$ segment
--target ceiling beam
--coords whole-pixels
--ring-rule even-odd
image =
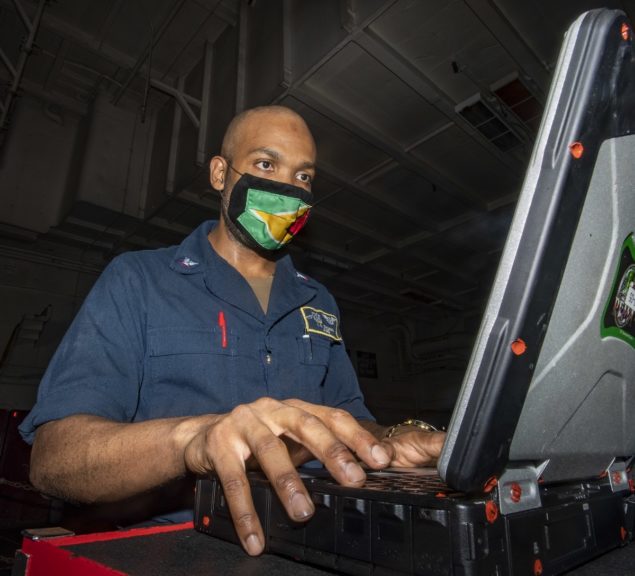
[[[438,223],[424,216],[413,216],[411,206],[404,203],[397,199],[387,197],[386,194],[360,183],[358,179],[352,180],[336,168],[321,161],[318,167],[318,175],[322,173],[330,180],[344,189],[348,188],[357,192],[364,196],[371,198],[386,209],[402,218],[405,218],[432,232],[438,230]]]
[[[176,220],[170,220],[156,216],[154,216],[145,223],[149,224],[149,225],[185,236],[189,235],[192,231],[190,227],[179,224]]]
[[[191,191],[186,188],[179,193],[178,197],[179,199],[194,205],[205,209],[219,211],[220,209],[220,197],[215,196],[211,193],[201,194]]]
[[[114,244],[113,242],[101,240],[93,236],[89,236],[76,232],[72,232],[56,227],[52,227],[46,234],[47,237],[59,238],[72,241],[108,251],[112,250]]]
[[[354,115],[351,111],[317,93],[306,88],[295,88],[288,91],[290,95],[327,118],[346,129],[380,150],[385,152],[406,167],[447,191],[451,195],[474,208],[485,210],[487,205],[478,195],[448,178],[432,166],[416,158],[404,151],[401,145],[393,140],[386,134],[380,132],[375,128]]]
[[[438,232],[434,234],[424,230],[408,237],[398,242],[398,247],[401,251],[415,244],[444,233],[454,228],[465,224],[479,217],[480,214],[473,212],[468,212],[453,219],[440,224]],[[368,255],[367,259],[364,260],[364,263],[369,263],[376,259],[386,255],[387,251],[381,249]]]
[[[435,314],[429,314],[424,311],[422,306],[414,305],[404,308],[397,308],[381,304],[373,303],[371,307],[353,298],[349,295],[337,289],[329,289],[335,298],[339,307],[344,310],[349,309],[363,313],[366,320],[371,319],[381,314],[389,314],[401,318],[406,318],[423,322],[429,322],[432,320],[436,320],[444,313],[440,310],[435,310]]]
[[[363,258],[352,254],[332,245],[312,239],[309,245],[304,243],[300,235],[294,243],[299,247],[309,252],[315,250],[326,256],[325,263],[329,265],[329,257],[332,257],[343,265],[337,267],[339,273],[347,273],[342,278],[347,282],[353,272],[359,274],[365,270],[373,275],[373,280],[368,278],[363,282],[368,290],[373,290],[377,285],[377,281],[381,281],[382,277],[399,283],[402,288],[408,288],[425,293],[444,302],[447,307],[457,310],[463,309],[462,304],[456,301],[451,293],[441,289],[422,278],[414,280],[394,271],[376,266],[368,265]]]
[[[130,84],[136,76],[142,66],[151,54],[155,46],[160,40],[167,29],[184,4],[186,0],[176,0],[172,7],[162,20],[157,30],[155,30],[150,23],[151,36],[150,40],[141,54],[136,61],[122,85],[117,90],[112,100],[112,104],[116,106]]]
[[[31,262],[68,270],[91,274],[100,274],[104,268],[87,262],[81,259],[56,255],[48,252],[44,253],[32,248],[28,248],[0,245],[0,256],[25,262]]]
[[[207,14],[198,24],[196,29],[189,34],[187,41],[183,43],[181,47],[174,55],[172,59],[165,69],[163,76],[167,76],[190,45],[198,35],[202,29],[206,26],[212,16],[216,16],[216,11],[222,0],[217,0],[216,4],[210,9],[209,9]],[[207,38],[206,43],[214,44],[216,38]],[[223,27],[220,32],[221,34],[225,27]]]
[[[107,16],[104,20],[99,30],[98,35],[98,45],[100,49],[105,41],[105,39],[111,28],[113,23],[116,21],[116,18],[125,0],[116,0],[111,6]]]
[[[106,45],[100,46],[99,40],[92,35],[76,28],[64,20],[56,16],[49,10],[40,25],[41,29],[52,33],[63,38],[69,39],[79,47],[88,50],[110,62],[112,64],[122,68],[130,68],[134,65],[135,59],[117,50]],[[12,7],[12,3],[8,0],[0,0],[0,6],[5,7]]]
[[[23,23],[28,33],[32,32],[33,24],[31,19],[23,8],[21,0],[12,0],[12,4]]]
[[[46,0],[40,0],[34,16],[32,20],[25,14],[19,0],[14,0],[14,4],[29,31],[26,39],[21,46],[17,64],[15,68],[12,81],[8,88],[7,93],[0,112],[0,146],[4,145],[6,141],[6,131],[9,125],[11,114],[21,83],[28,59],[31,54],[37,33],[41,22]]]
[[[55,76],[57,76],[61,71],[69,48],[69,44],[67,40],[63,38],[56,53],[55,54],[53,62],[50,67],[43,84],[42,89],[46,92],[51,91]]]
[[[1,47],[0,50],[0,59],[5,66],[8,71],[13,79],[16,75],[16,71],[15,68],[10,60]]]
[[[546,92],[548,88],[551,74],[549,65],[541,60],[532,48],[527,44],[519,33],[492,0],[462,0],[470,9],[474,15],[498,42],[516,64],[524,80],[529,81],[538,99],[544,103]]]
[[[507,167],[517,171],[522,169],[520,162],[514,157],[506,154],[486,139],[468,122],[457,112],[453,100],[419,69],[415,67],[378,36],[367,30],[356,38],[355,43],[422,97],[440,113],[474,140],[474,144],[484,149]]]
[[[370,264],[379,258],[402,250],[422,238],[428,238],[434,235],[429,233],[425,236],[418,234],[411,239],[407,238],[403,241],[397,240],[393,240],[381,234],[375,229],[367,226],[360,222],[356,222],[347,217],[322,207],[318,207],[315,212],[316,216],[324,218],[328,221],[339,225],[360,235],[383,245],[383,249],[373,252],[371,256],[360,257],[364,264]],[[465,282],[471,282],[473,281],[469,276],[462,273],[454,267],[447,263],[427,254],[414,254],[413,252],[412,257],[414,261],[430,265],[436,269],[448,273]]]
[[[476,145],[483,147],[505,165],[519,171],[523,168],[515,157],[505,154],[480,135],[481,134],[458,114],[451,99],[437,88],[432,81],[411,65],[401,56],[368,30],[368,26],[392,5],[395,1],[388,1],[370,17],[356,26],[354,22],[347,27],[349,34],[316,62],[301,76],[291,83],[287,82],[286,90],[274,99],[275,104],[290,96],[296,97],[310,107],[315,109],[336,122],[346,126],[350,131],[377,147],[441,187],[474,207],[486,210],[486,203],[471,190],[467,190],[436,170],[434,166],[430,166],[408,154],[410,148],[404,149],[397,143],[389,143],[387,138],[358,119],[353,122],[347,121],[351,116],[351,112],[340,107],[336,115],[324,114],[335,106],[331,101],[326,102],[318,95],[304,88],[305,82],[328,61],[348,44],[354,42],[423,97],[430,104],[473,139]],[[294,41],[290,37],[284,40],[288,43]],[[292,70],[287,77],[293,78]]]

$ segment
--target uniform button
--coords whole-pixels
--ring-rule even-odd
[[[272,360],[272,358],[271,353],[267,353],[265,357],[266,364],[271,364]]]

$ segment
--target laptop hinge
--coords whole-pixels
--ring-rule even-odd
[[[504,515],[539,508],[541,507],[541,500],[539,488],[539,479],[550,461],[546,460],[537,466],[530,464],[506,468],[498,481],[498,490],[499,510]]]
[[[629,478],[629,474],[627,470],[627,462],[623,461],[614,460],[606,470],[609,480],[612,492],[619,492],[627,490],[630,490]]]

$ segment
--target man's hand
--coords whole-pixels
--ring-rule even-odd
[[[391,427],[383,426],[372,421],[365,420],[359,422],[362,426],[380,440],[390,455],[390,467],[418,467],[435,465],[440,455],[446,436],[445,432],[428,432],[415,425],[400,425],[396,433],[390,438],[385,437]]]
[[[239,406],[228,414],[158,419],[135,423],[122,423],[87,414],[79,414],[48,422],[38,428],[31,456],[31,481],[41,492],[72,501],[92,503],[114,502],[133,497],[184,476],[188,470],[201,474],[215,471],[220,477],[238,534],[249,554],[259,554],[263,548],[263,533],[254,508],[245,469],[252,465],[260,466],[269,479],[290,516],[297,520],[307,520],[315,509],[294,467],[313,457],[321,460],[337,481],[345,485],[361,486],[366,478],[358,460],[373,469],[430,464],[439,456],[444,434],[418,431],[405,431],[389,439],[380,440],[386,429],[370,421],[357,422],[345,411],[294,400],[280,401],[264,398],[251,404]]]
[[[112,502],[135,496],[183,476],[188,470],[200,474],[215,471],[220,477],[237,532],[246,550],[251,554],[259,554],[263,548],[264,536],[254,508],[246,473],[247,466],[258,465],[266,475],[291,518],[306,521],[315,510],[295,467],[311,458],[318,458],[342,485],[362,486],[366,475],[357,460],[374,469],[396,466],[418,466],[433,463],[439,455],[444,435],[416,430],[403,432],[389,439],[378,440],[385,432],[385,428],[368,421],[358,422],[345,411],[294,400],[278,401],[266,397],[250,404],[239,406],[227,414],[159,419],[136,423],[122,423],[87,414],[75,415],[46,423],[38,428],[31,456],[31,481],[41,491],[60,498],[80,502]]]
[[[390,467],[411,467],[430,466],[435,465],[438,458],[441,452],[446,435],[444,432],[430,432],[419,430],[413,430],[396,435],[390,438],[387,438],[382,441],[391,455]]]
[[[206,474],[213,471],[219,476],[238,537],[249,554],[254,555],[261,553],[264,547],[264,534],[254,507],[246,474],[246,461],[255,460],[269,480],[290,517],[297,521],[307,520],[314,512],[314,506],[294,466],[307,455],[296,448],[293,459],[281,437],[303,446],[315,457],[321,461],[339,483],[349,486],[361,486],[367,478],[357,459],[374,469],[385,468],[390,462],[395,443],[381,443],[345,411],[311,404],[298,400],[279,401],[269,398],[262,398],[252,403],[238,406],[229,413],[212,417],[187,443],[184,454],[186,467],[197,474]]]

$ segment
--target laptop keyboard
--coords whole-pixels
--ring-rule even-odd
[[[374,474],[368,476],[365,488],[373,490],[383,490],[398,491],[414,493],[448,492],[449,488],[441,479],[439,476],[415,476],[408,474],[382,475]]]
[[[355,489],[358,490],[366,490],[386,492],[400,492],[420,495],[427,494],[431,494],[442,497],[457,493],[448,487],[441,479],[436,472],[437,471],[420,473],[385,471],[377,472],[367,471],[367,480],[363,487]],[[312,481],[333,486],[340,486],[330,477],[322,477]]]

